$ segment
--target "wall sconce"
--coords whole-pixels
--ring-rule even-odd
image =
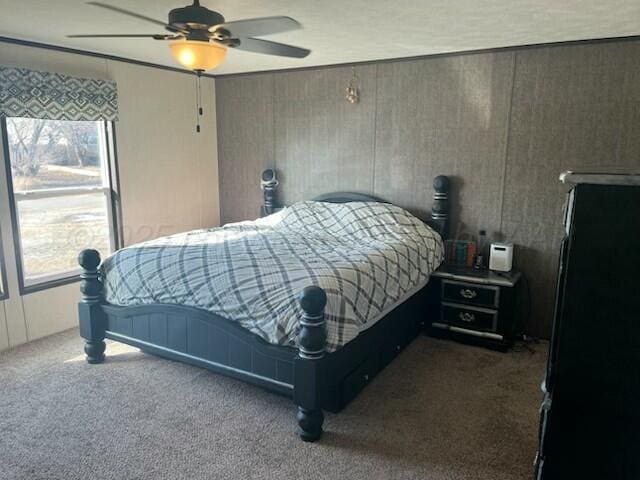
[[[360,90],[359,92],[360,84],[359,79],[355,71],[355,67],[352,67],[352,77],[350,81],[349,85],[346,89],[346,99],[349,103],[354,104],[358,103],[360,98]]]

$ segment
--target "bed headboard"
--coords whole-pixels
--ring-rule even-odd
[[[442,175],[435,177],[433,184],[434,190],[433,201],[431,211],[431,218],[425,222],[440,234],[443,239],[448,239],[450,202],[449,199],[450,181],[447,176]],[[389,203],[384,200],[374,196],[362,193],[348,192],[336,192],[319,195],[311,200],[332,203],[344,203],[357,201],[366,202],[378,202]]]
[[[425,222],[440,234],[444,240],[449,239],[449,222],[450,202],[449,198],[450,182],[448,176],[440,175],[434,178],[433,184],[434,188],[433,201],[431,211],[431,218],[425,221]],[[368,194],[352,192],[334,192],[332,193],[323,194],[312,199],[314,201],[334,203],[345,203],[358,201],[363,202],[375,202],[390,203],[378,197]],[[275,172],[272,168],[263,172],[262,185],[264,193],[264,203],[261,209],[264,216],[275,212],[281,207],[277,205],[276,197],[278,184],[276,181],[270,188],[265,187],[264,180],[264,173],[269,171],[275,180]]]
[[[372,202],[389,203],[379,198],[371,195],[353,192],[334,192],[320,195],[311,200],[319,202],[336,203],[361,202]]]

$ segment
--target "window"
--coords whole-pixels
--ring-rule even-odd
[[[67,121],[26,118],[6,118],[1,122],[7,168],[14,233],[22,293],[75,280],[80,272],[77,262],[78,253],[85,248],[94,248],[106,256],[117,248],[114,224],[111,161],[113,149],[110,143],[113,137],[110,123],[102,121]]]

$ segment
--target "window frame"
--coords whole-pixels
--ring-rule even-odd
[[[107,205],[107,219],[109,230],[110,249],[114,252],[122,246],[121,213],[119,202],[119,185],[115,139],[115,129],[112,121],[101,121],[101,133],[104,137],[105,147],[104,181],[108,184],[100,187],[75,187],[18,192],[14,192],[7,124],[6,117],[1,117],[0,122],[0,133],[5,163],[8,196],[11,219],[11,227],[16,263],[19,293],[23,295],[80,281],[81,270],[79,266],[74,270],[43,275],[37,277],[33,280],[27,280],[24,273],[22,243],[21,239],[19,217],[17,207],[17,200],[52,198],[81,194],[104,193]],[[4,287],[8,289],[5,282]]]
[[[4,248],[2,236],[2,229],[0,229],[0,301],[8,300],[10,296],[9,293],[8,280],[7,276],[6,263],[4,252]]]

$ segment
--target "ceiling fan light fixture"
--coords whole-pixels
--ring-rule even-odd
[[[169,42],[169,46],[171,53],[177,62],[187,69],[198,71],[205,71],[213,69],[219,65],[225,58],[227,49],[220,45],[206,41],[192,40],[186,40],[182,39]]]

